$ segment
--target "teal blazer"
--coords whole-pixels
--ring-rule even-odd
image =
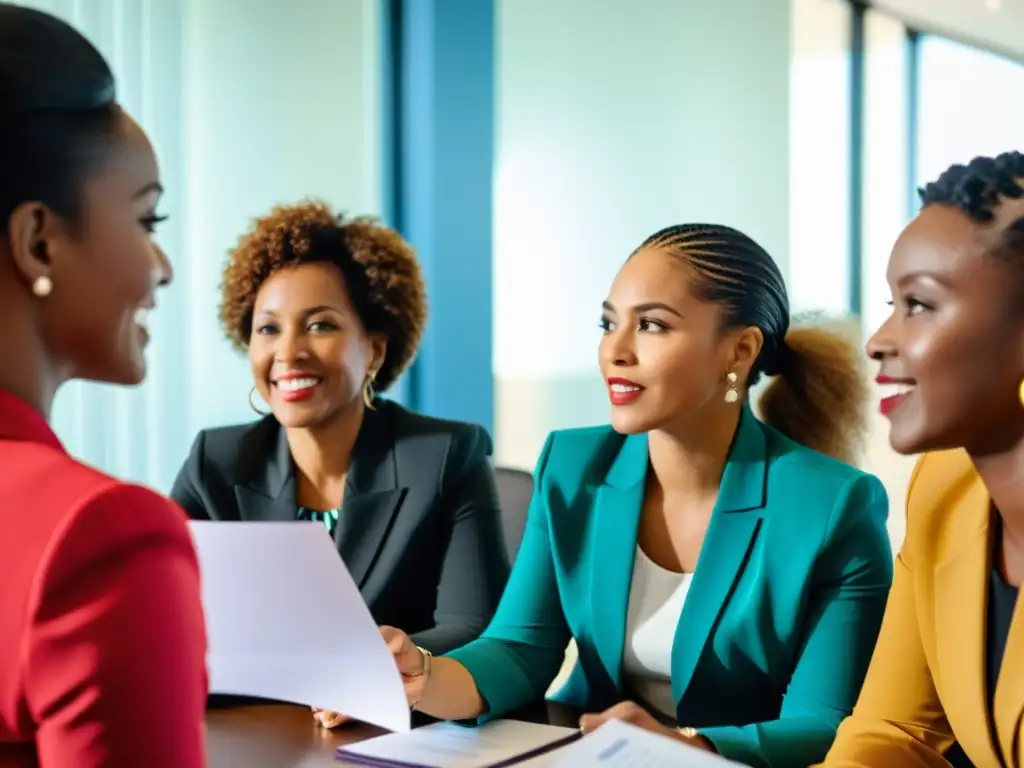
[[[735,436],[697,566],[673,640],[671,674],[679,724],[697,727],[724,757],[754,766],[805,766],[823,760],[842,719],[852,711],[877,637],[893,573],[893,558],[887,530],[888,499],[879,479],[795,443],[745,409]],[[554,432],[547,440],[536,469],[535,489],[522,544],[499,608],[487,631],[478,639],[448,655],[468,668],[488,709],[486,717],[496,717],[541,699],[560,669],[570,637],[577,642],[579,661],[555,700],[588,711],[602,710],[624,699],[622,664],[628,601],[648,460],[647,435],[621,436],[607,426]]]

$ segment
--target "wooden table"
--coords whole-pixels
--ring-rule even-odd
[[[374,727],[358,724],[345,726],[329,731],[319,726],[314,720],[310,708],[283,704],[265,704],[261,705],[243,705],[208,711],[206,720],[209,768],[314,768],[343,765],[334,757],[335,749],[346,744],[380,735],[385,732]]]
[[[340,746],[383,734],[382,729],[360,724],[348,725],[329,731],[316,724],[309,708],[285,704],[246,703],[233,706],[220,706],[208,711],[206,719],[209,768],[323,768],[347,764],[334,757],[335,750]],[[553,704],[540,704],[516,714],[516,719],[574,727],[578,724],[578,715],[567,708]]]

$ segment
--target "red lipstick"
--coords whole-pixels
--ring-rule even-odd
[[[626,379],[622,378],[609,378],[607,382],[610,400],[613,406],[619,406],[626,405],[636,400],[644,392],[644,387]]]
[[[293,403],[307,400],[315,394],[316,389],[322,382],[322,378],[309,373],[293,370],[289,370],[276,377],[273,382],[275,390],[280,398],[287,403]]]
[[[876,379],[876,384],[891,389],[895,388],[897,390],[892,394],[887,395],[880,400],[879,407],[880,413],[884,416],[888,416],[907,400],[911,394],[914,386],[914,382],[910,380],[900,379],[896,379],[883,375],[879,375]]]

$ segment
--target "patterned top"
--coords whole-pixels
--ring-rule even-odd
[[[304,507],[299,507],[296,513],[296,520],[305,520],[322,523],[327,529],[332,536],[339,519],[340,513],[340,507],[326,511],[317,511]]]

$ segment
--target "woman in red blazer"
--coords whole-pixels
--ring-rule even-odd
[[[142,130],[116,105],[113,78],[100,54],[68,25],[44,14],[0,2],[0,325],[0,681],[0,768],[39,766],[46,768],[197,768],[204,765],[203,718],[206,693],[205,637],[196,558],[181,509],[153,492],[112,479],[70,458],[46,423],[54,393],[70,377],[134,386],[145,378],[146,311],[153,306],[155,289],[170,280],[170,266],[151,238],[160,191],[155,156]]]

